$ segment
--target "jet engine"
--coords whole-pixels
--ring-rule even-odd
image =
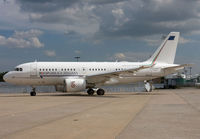
[[[64,84],[65,85],[56,85],[55,87],[56,91],[69,92],[77,92],[82,91],[86,89],[86,80],[84,79],[65,79]]]

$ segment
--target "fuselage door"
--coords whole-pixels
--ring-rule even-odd
[[[30,64],[30,76],[33,76],[31,77],[35,76],[36,78],[37,74],[37,62],[34,62]]]

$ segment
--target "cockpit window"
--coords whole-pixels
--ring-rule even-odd
[[[21,68],[15,68],[15,71],[23,71],[23,69]]]

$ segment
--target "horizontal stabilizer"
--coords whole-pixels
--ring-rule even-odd
[[[190,67],[194,65],[192,64],[181,64],[183,65],[179,65],[171,67],[164,68],[164,70],[167,70],[165,71],[170,70],[175,70],[175,71],[183,69],[185,67]]]

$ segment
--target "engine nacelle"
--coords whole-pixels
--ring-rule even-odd
[[[65,85],[56,85],[55,87],[56,91],[69,92],[77,92],[82,91],[86,89],[86,83],[85,79],[65,79]]]
[[[68,92],[75,92],[82,91],[86,89],[86,80],[84,79],[65,79],[65,84],[67,93]]]

